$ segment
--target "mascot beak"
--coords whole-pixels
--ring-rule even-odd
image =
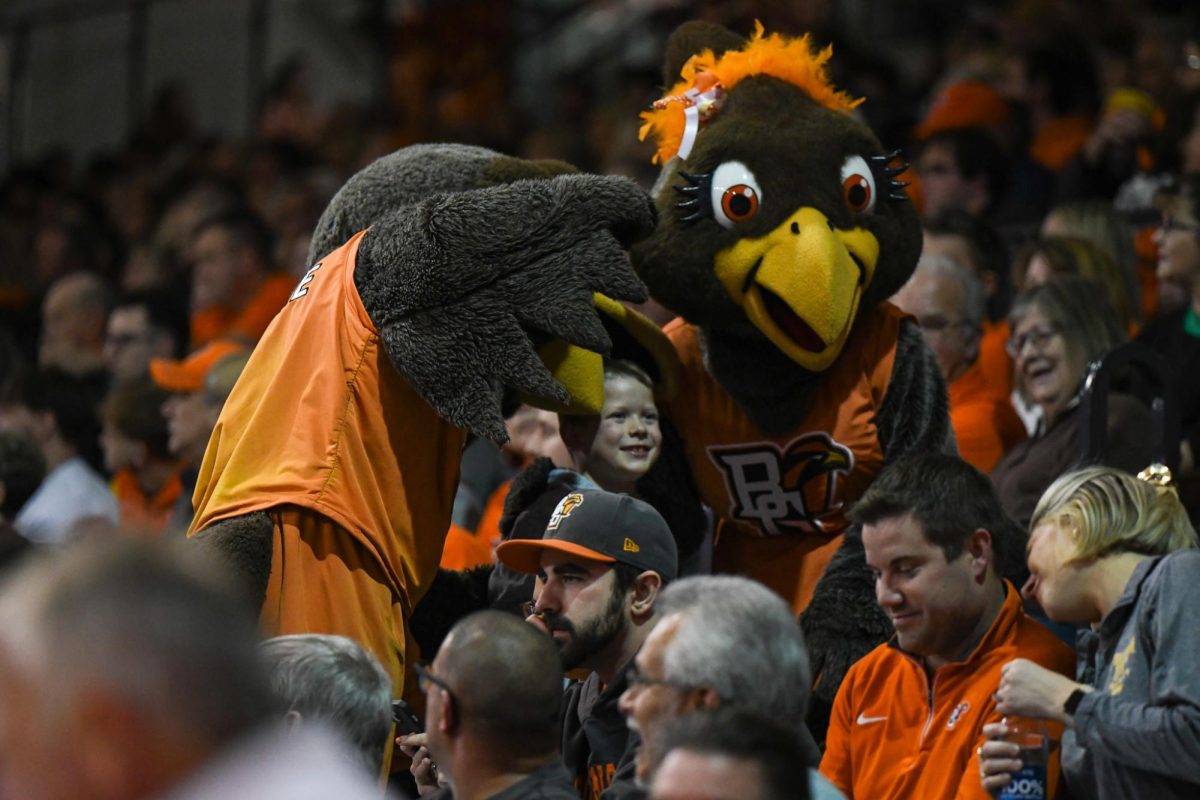
[[[848,336],[862,298],[873,277],[880,249],[876,236],[864,228],[838,229],[820,210],[804,206],[763,237],[741,240],[716,255],[714,272],[734,302],[741,306],[752,323],[789,358],[810,371],[823,371],[837,358]]]
[[[640,313],[605,295],[594,293],[593,303],[612,341],[611,358],[629,360],[644,368],[653,380],[656,403],[665,403],[673,399],[677,389],[679,365],[673,345],[657,325]],[[570,394],[570,403],[564,406],[548,399],[520,393],[517,398],[520,402],[559,413],[587,415],[601,414],[604,400],[604,357],[599,353],[556,339],[547,342],[538,349],[539,357],[552,375]]]

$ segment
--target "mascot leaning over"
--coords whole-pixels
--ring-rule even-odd
[[[846,511],[883,467],[907,453],[953,449],[943,382],[915,324],[885,301],[910,277],[920,250],[920,224],[896,177],[903,167],[850,112],[857,103],[829,85],[823,71],[829,52],[813,53],[808,41],[755,32],[748,41],[719,26],[690,22],[671,35],[666,57],[667,95],[643,115],[664,167],[651,201],[626,179],[575,174],[561,163],[520,161],[477,148],[439,144],[406,148],[367,167],[343,186],[318,225],[311,254],[320,256],[260,343],[219,422],[203,464],[192,534],[217,547],[251,579],[269,631],[332,631],[358,638],[383,659],[398,682],[403,674],[409,615],[435,577],[467,432],[503,442],[503,398],[518,395],[551,407],[596,410],[602,397],[601,353],[628,341],[629,314],[615,300],[640,301],[645,291],[681,316],[664,330],[679,359],[666,410],[682,441],[680,458],[665,457],[646,480],[700,494],[717,519],[714,567],[760,579],[792,602],[806,629],[820,699],[830,704],[846,668],[889,634]]]

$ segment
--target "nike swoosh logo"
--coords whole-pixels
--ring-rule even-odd
[[[886,720],[887,716],[877,717],[866,717],[861,712],[856,721],[857,725],[865,725]]]

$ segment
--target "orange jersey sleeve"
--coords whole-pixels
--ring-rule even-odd
[[[439,418],[391,364],[355,288],[352,275],[362,232],[309,270],[262,338],[223,409],[206,452],[193,500],[196,510],[192,533],[222,519],[288,504],[311,509],[347,529],[385,569],[392,587],[411,608],[436,572],[449,522],[465,433]]]

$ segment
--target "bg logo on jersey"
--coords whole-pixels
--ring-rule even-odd
[[[839,476],[849,474],[855,465],[852,451],[823,432],[809,432],[795,439],[782,448],[772,442],[757,442],[706,448],[710,459],[722,471],[730,500],[729,516],[733,519],[752,523],[768,536],[786,533],[826,533],[830,526],[826,521],[831,514],[840,510],[842,504],[835,501]]]

